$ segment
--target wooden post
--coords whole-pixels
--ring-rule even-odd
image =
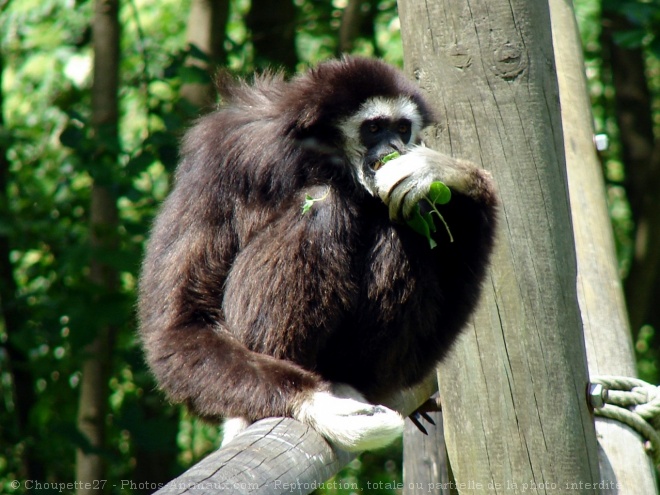
[[[593,140],[593,126],[580,37],[571,2],[567,0],[550,0],[554,46],[560,92],[569,188],[578,266],[577,290],[584,328],[587,354],[590,375],[614,375],[637,377],[631,337],[621,283],[617,270],[614,242],[606,200],[606,192],[600,163]],[[601,494],[650,495],[658,493],[651,458],[645,454],[643,442],[637,433],[624,424],[613,420],[596,417],[596,429],[600,446],[599,455],[601,476],[607,487]]]
[[[427,425],[428,435],[424,435],[412,422],[406,422],[404,431],[403,450],[403,495],[450,495],[451,481],[449,477],[449,470],[441,412],[429,413],[436,425]]]
[[[501,199],[499,236],[493,264],[480,307],[473,322],[440,368],[439,379],[449,459],[459,493],[592,493],[600,481],[594,425],[586,396],[588,380],[584,343],[576,290],[576,264],[568,198],[558,91],[547,2],[536,0],[478,0],[470,3],[456,0],[399,1],[406,70],[418,80],[439,113],[439,125],[428,135],[427,144],[440,150],[485,165],[495,176]]]

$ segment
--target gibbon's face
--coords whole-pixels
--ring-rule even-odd
[[[357,179],[370,193],[374,195],[374,177],[383,157],[395,151],[404,154],[411,146],[419,143],[419,137],[423,120],[418,108],[415,103],[406,97],[401,96],[396,98],[376,97],[370,98],[364,102],[356,113],[341,121],[338,126],[345,139],[345,150]]]

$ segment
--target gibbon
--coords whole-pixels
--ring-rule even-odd
[[[197,121],[184,138],[174,186],[153,225],[139,284],[140,335],[149,365],[160,386],[172,401],[183,403],[201,417],[216,420],[230,418],[224,433],[227,439],[257,419],[288,415],[309,424],[342,449],[357,451],[382,447],[402,433],[403,417],[379,404],[425,378],[445,355],[476,305],[493,247],[497,202],[491,175],[473,165],[421,146],[420,131],[433,123],[433,113],[416,86],[399,71],[379,60],[348,57],[326,62],[290,80],[276,74],[257,75],[253,82],[222,81],[220,107]],[[439,227],[433,235],[436,247],[406,223],[436,180],[445,183],[453,193],[450,201],[438,208],[449,230]],[[400,156],[384,163],[383,158],[394,151]]]

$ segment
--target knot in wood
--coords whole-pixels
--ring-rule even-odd
[[[464,69],[470,66],[472,62],[472,57],[469,55],[468,50],[465,46],[459,43],[451,45],[448,49],[448,53],[451,62],[453,66],[460,69]]]
[[[494,58],[494,64],[493,69],[496,74],[500,77],[507,80],[515,78],[527,68],[527,60],[522,49],[518,46],[507,42],[498,47],[493,54]]]

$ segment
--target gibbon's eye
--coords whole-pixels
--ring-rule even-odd
[[[373,134],[374,134],[380,131],[381,130],[381,126],[376,122],[372,122],[368,124],[368,131]]]
[[[411,128],[410,123],[406,121],[401,121],[400,123],[399,121],[397,128],[397,132],[400,134],[407,134],[410,132]]]

